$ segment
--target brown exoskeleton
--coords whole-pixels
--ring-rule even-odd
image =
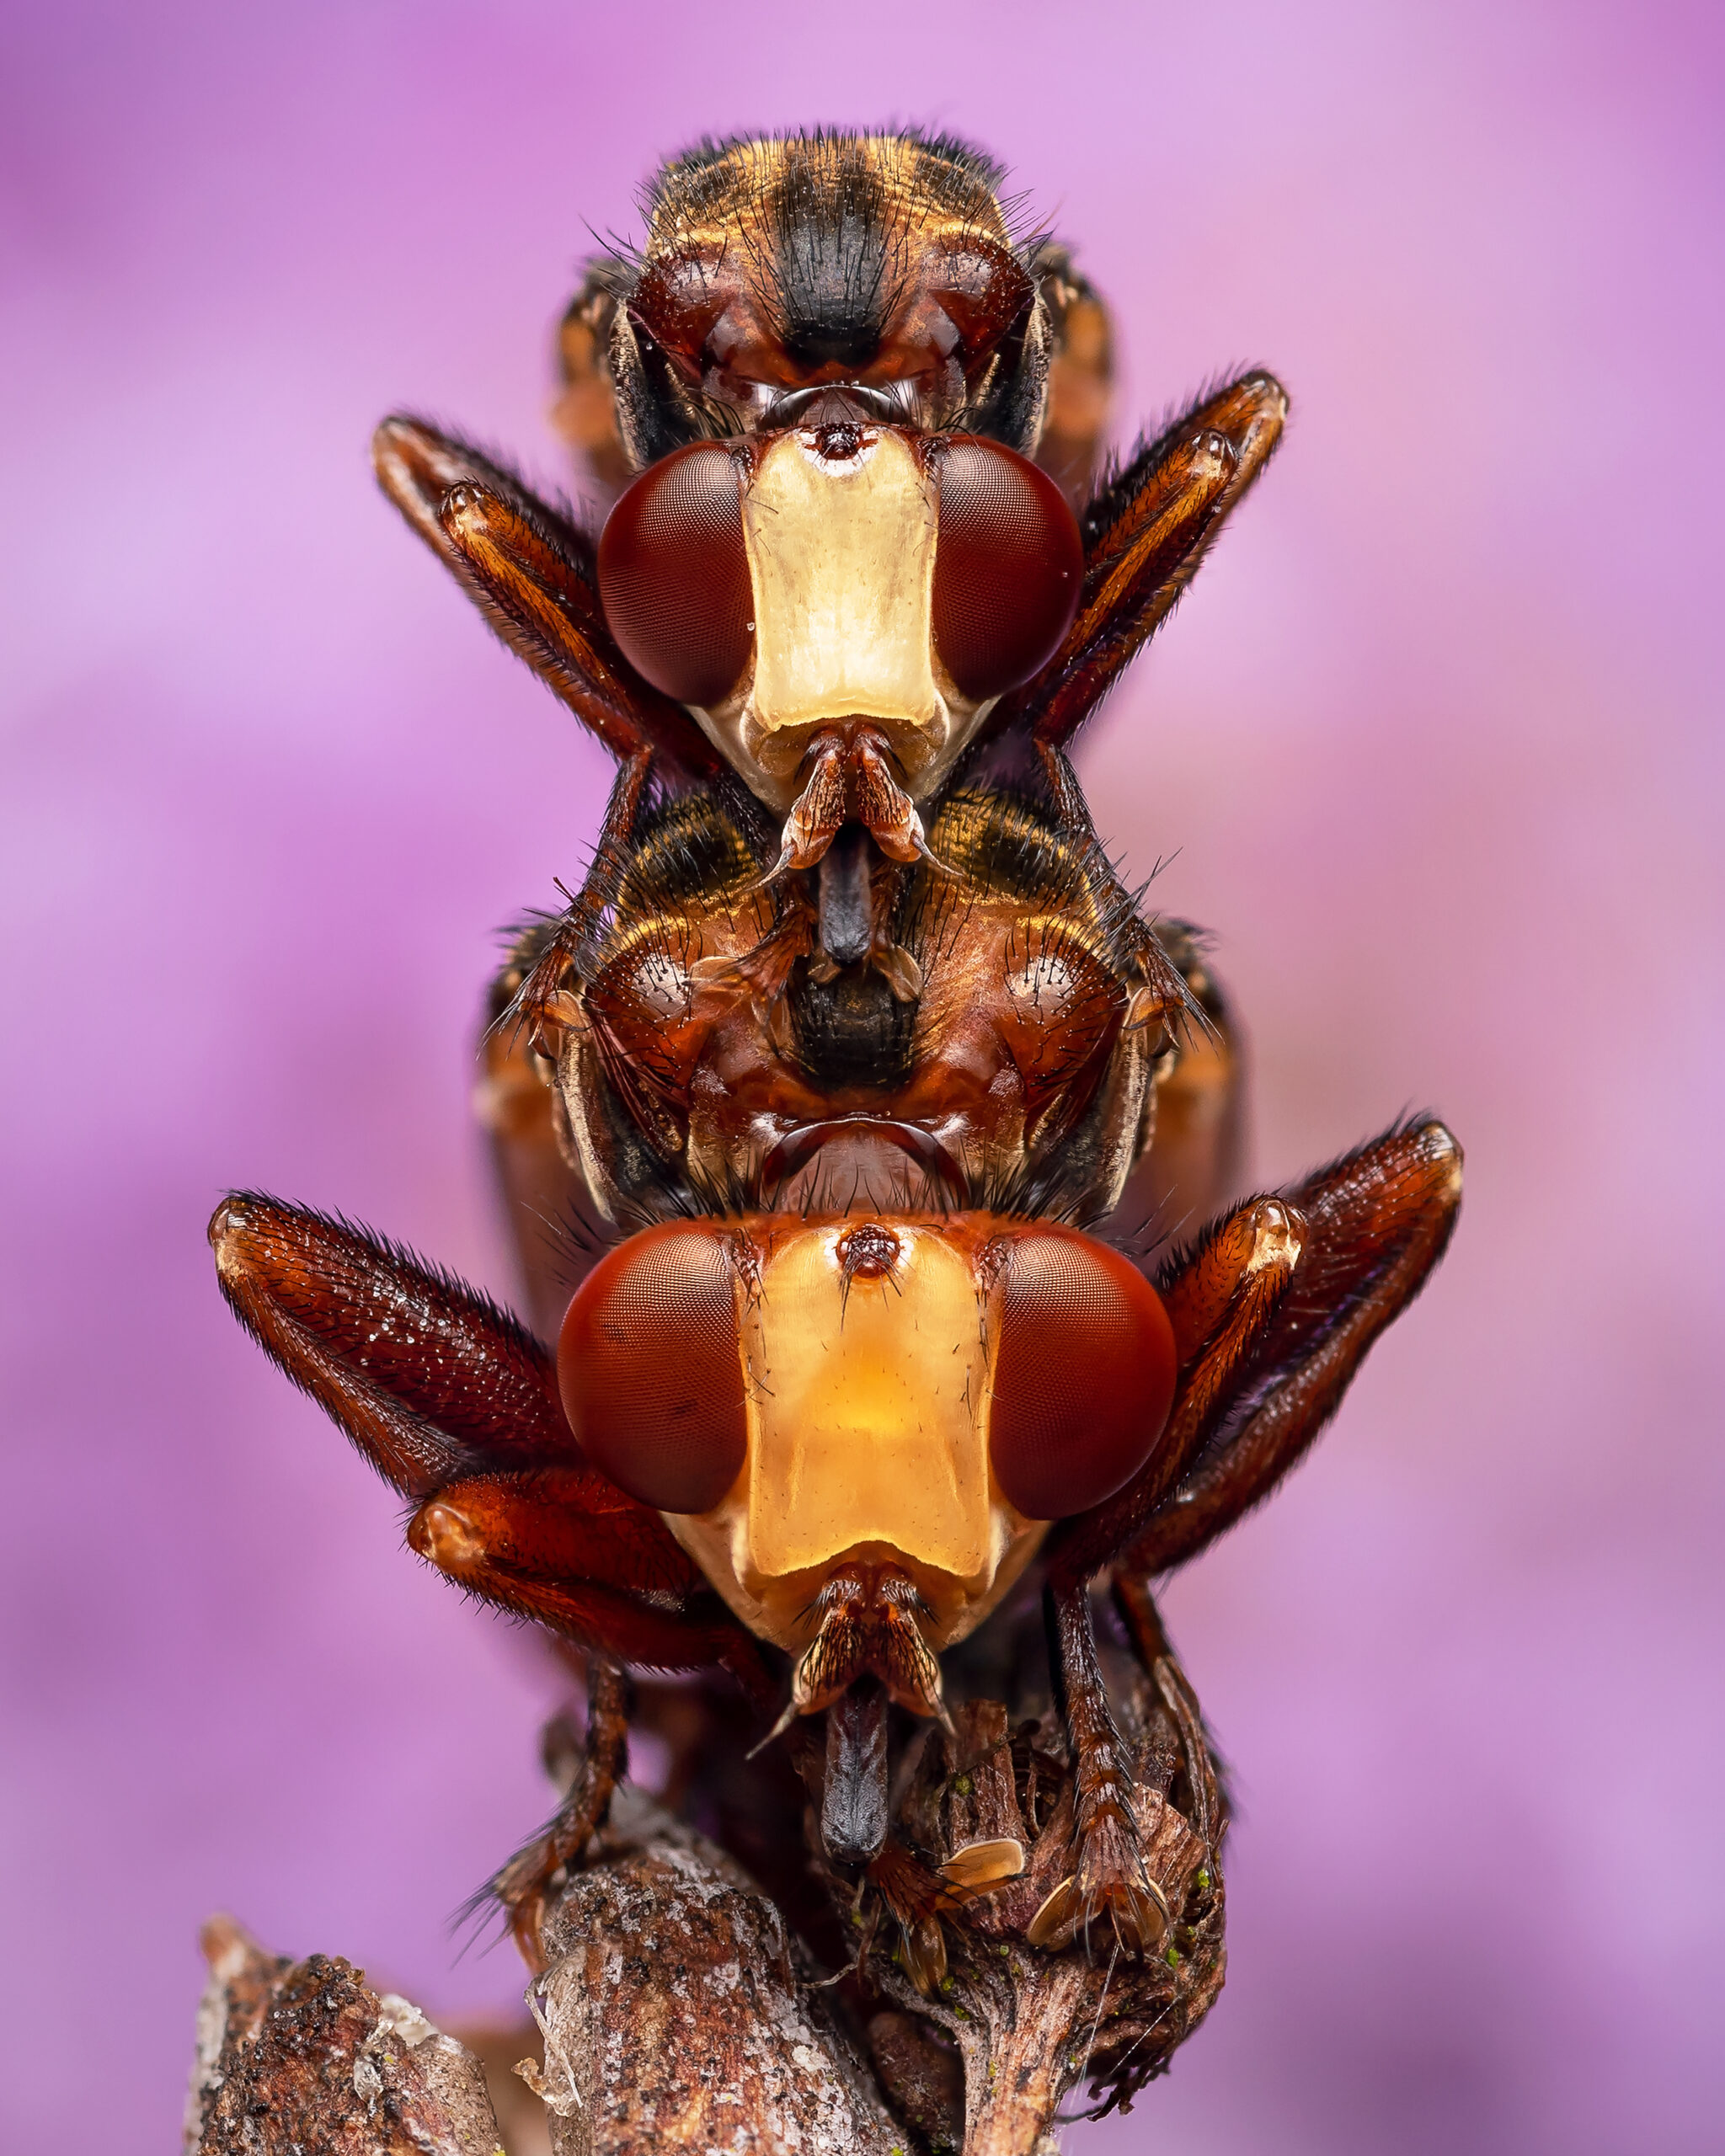
[[[1108,375],[1106,317],[1062,250],[1014,232],[988,162],[945,138],[823,136],[703,147],[659,178],[640,254],[597,268],[564,323],[565,424],[619,495],[597,539],[473,449],[410,418],[386,421],[375,445],[383,487],[511,645],[622,762],[590,877],[567,910],[522,932],[494,996],[486,1096],[537,1322],[558,1350],[459,1282],[339,1221],[242,1193],[211,1224],[222,1288],[243,1321],[414,1506],[408,1541],[455,1582],[617,1664],[728,1669],[756,1702],[828,1718],[823,1835],[833,1864],[876,1866],[887,1844],[887,1705],[943,1718],[942,1661],[1028,1573],[1043,1582],[1076,1785],[1073,1865],[1030,1927],[1035,1942],[1107,1916],[1128,1950],[1158,1941],[1166,1915],[1143,1869],[1092,1630],[1089,1588],[1105,1572],[1129,1595],[1205,1545],[1266,1494],[1314,1440],[1375,1336],[1418,1289],[1447,1241],[1459,1196],[1460,1150],[1435,1120],[1406,1122],[1295,1187],[1235,1205],[1151,1274],[1106,1237],[1111,1217],[1205,1218],[1229,1196],[1239,1080],[1229,1010],[1187,929],[1146,921],[1103,854],[1065,752],[1071,737],[1172,606],[1282,432],[1284,393],[1258,371],[1209,396],[1092,485]],[[585,1843],[603,1774],[500,1881],[529,1951],[546,1879]],[[574,1209],[601,1219],[617,1239],[574,1280],[547,1253],[538,1223]]]

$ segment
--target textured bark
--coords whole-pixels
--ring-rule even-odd
[[[1055,1718],[1012,1725],[998,1701],[976,1700],[957,1710],[953,1737],[931,1732],[898,1810],[900,1833],[932,1875],[967,1844],[1011,1837],[1027,1849],[1026,1870],[940,1919],[944,1971],[932,1971],[913,1924],[884,1911],[866,1956],[866,1973],[874,1987],[948,2038],[963,2066],[963,2137],[916,2121],[909,2101],[899,2100],[931,2147],[961,2144],[964,2156],[1026,2156],[1037,2148],[1069,2093],[1086,2082],[1101,2109],[1125,2109],[1201,2020],[1220,1991],[1225,1977],[1225,1900],[1218,1853],[1226,1821],[1225,1801],[1196,1709],[1172,1657],[1162,1653],[1116,1686],[1123,1735],[1133,1756],[1133,1807],[1148,1876],[1167,1904],[1170,1929],[1159,1951],[1136,1956],[1122,1952],[1104,1925],[1087,1940],[1073,1922],[1046,1947],[1030,1947],[1025,1935],[1048,1897],[1074,1870],[1072,1782]]]
[[[206,1925],[202,1939],[211,1973],[199,2015],[197,2053],[188,2101],[184,2141],[190,2156],[494,2156],[502,2145],[481,2067],[472,2054],[397,1995],[378,1995],[346,1961],[317,1954],[297,1964],[267,1954],[231,1919],[217,1917]]]
[[[557,2156],[644,2156],[668,2147],[821,2156],[888,2156],[905,2137],[877,2094],[871,2072],[846,2038],[778,1910],[729,1856],[649,1802],[624,1792],[595,1861],[569,1881],[544,1929],[548,1964],[528,1996],[545,2041],[544,2095]]]
[[[962,1669],[976,1696],[954,1709],[952,1732],[921,1724],[900,1755],[888,1847],[860,1873],[827,1866],[818,1834],[828,1755],[816,1725],[800,1725],[788,1748],[751,1758],[734,1707],[689,1690],[644,1700],[644,1715],[675,1741],[672,1782],[681,1801],[747,1849],[764,1886],[728,1850],[628,1787],[550,1891],[527,2002],[544,2041],[490,2031],[482,2041],[498,2103],[488,2099],[481,2061],[401,1999],[377,1995],[347,1963],[316,1955],[296,1965],[267,1955],[228,1919],[206,1928],[212,1976],[201,2011],[186,2156],[490,2156],[553,2148],[555,2156],[640,2156],[665,2148],[740,2156],[1028,2156],[1048,2148],[1061,2104],[1087,2083],[1092,2105],[1124,2109],[1204,2016],[1224,1981],[1224,1795],[1197,1708],[1147,1597],[1122,1588],[1118,1629],[1103,1626],[1101,1660],[1131,1777],[1131,1803],[1148,1881],[1167,1906],[1168,1931],[1152,1952],[1126,1954],[1102,1923],[1086,1938],[1065,1886],[1076,1869],[1071,1764],[1060,1718],[1023,1673],[1047,1667],[1009,1632]],[[980,1886],[964,1853],[1017,1844],[1023,1870]],[[825,1978],[799,1930],[840,1973]]]

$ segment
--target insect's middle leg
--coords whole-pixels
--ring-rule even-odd
[[[595,1832],[604,1823],[614,1791],[628,1771],[628,1724],[633,1707],[633,1689],[624,1668],[607,1656],[591,1654],[587,1672],[588,1712],[585,1738],[562,1805],[543,1830],[518,1852],[490,1881],[478,1901],[493,1898],[505,1910],[515,1940],[529,1967],[537,1972],[546,1965],[541,1929],[549,1893],[558,1874],[579,1860]]]

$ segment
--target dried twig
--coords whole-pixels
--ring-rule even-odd
[[[1126,1625],[1103,1658],[1134,1773],[1134,1808],[1150,1881],[1168,1906],[1169,1931],[1154,1952],[1135,1956],[1069,1922],[1036,1947],[1026,1935],[1073,1862],[1071,1774],[1060,1721],[1045,1700],[974,1698],[915,1743],[900,1774],[889,1857],[858,1879],[829,1870],[818,1854],[824,1747],[808,1737],[793,1748],[802,1784],[764,1761],[750,1769],[734,1713],[706,1711],[687,1694],[643,1705],[683,1733],[672,1782],[681,1799],[722,1831],[730,1850],[628,1788],[547,1903],[528,2002],[543,2036],[543,2059],[516,2068],[543,2100],[554,2156],[644,2156],[667,2147],[863,2156],[963,2149],[965,2156],[1031,2156],[1076,2088],[1103,2109],[1126,2106],[1206,2012],[1222,1985],[1224,1897],[1218,1860],[1226,1806],[1195,1702],[1143,1595],[1122,1604]],[[347,1964],[315,1956],[297,1966],[269,1957],[227,1919],[206,1929],[211,1966],[187,2132],[187,2156],[369,2155],[488,2156],[503,2145],[478,2059],[400,1999],[380,1999]],[[979,1886],[977,1844],[1023,1851],[1022,1870]],[[1037,1663],[1007,1654],[968,1673],[1010,1692],[1007,1673]],[[836,1984],[788,1919],[788,1912],[833,1969],[851,1968]]]
[[[334,2156],[490,2156],[501,2144],[482,2068],[473,2055],[400,1997],[375,1993],[348,1962],[317,1954],[297,1964],[268,1954],[232,1918],[216,1917],[206,1924],[202,1940],[211,1972],[199,2016],[197,2054],[188,2102],[184,2140],[186,2156],[270,2156],[291,2150]]]

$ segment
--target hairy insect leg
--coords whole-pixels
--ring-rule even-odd
[[[517,1262],[534,1320],[546,1337],[553,1337],[574,1289],[601,1254],[605,1240],[592,1194],[570,1161],[573,1136],[560,1123],[554,1071],[566,1029],[586,1032],[574,983],[577,951],[617,896],[628,871],[640,815],[653,774],[654,756],[644,750],[626,761],[611,791],[586,882],[561,921],[540,921],[521,935],[491,986],[478,1052],[482,1074],[474,1107],[488,1134]]]
[[[1286,1198],[1305,1223],[1305,1243],[1290,1283],[1234,1386],[1220,1397],[1178,1482],[1121,1553],[1124,1562],[1144,1573],[1161,1573],[1193,1556],[1260,1502],[1306,1452],[1338,1405],[1372,1342],[1416,1295],[1447,1246],[1460,1204],[1463,1155],[1452,1134],[1436,1119],[1423,1118],[1354,1152],[1289,1192]]]
[[[1237,1198],[1241,1185],[1246,1123],[1247,1072],[1237,1023],[1225,993],[1206,964],[1191,947],[1182,948],[1182,931],[1172,924],[1160,923],[1156,936],[1185,977],[1188,992],[1204,1020],[1183,1025],[1172,1070],[1156,1078],[1147,1100],[1140,1155],[1128,1176],[1112,1216],[1113,1225],[1130,1239],[1149,1232],[1159,1240],[1181,1241]]]
[[[725,1614],[699,1572],[654,1514],[585,1466],[521,1474],[477,1476],[441,1489],[409,1519],[405,1534],[409,1546],[460,1588],[514,1614],[543,1623],[565,1638],[634,1664],[669,1670],[724,1666],[760,1705],[773,1695],[751,1636]]]
[[[563,388],[550,412],[551,423],[575,453],[579,476],[606,499],[616,497],[633,476],[622,447],[606,355],[617,300],[597,266],[590,268],[558,325],[558,353]]]
[[[1033,1945],[1053,1945],[1108,1918],[1120,1945],[1130,1953],[1154,1950],[1166,1934],[1169,1914],[1165,1899],[1146,1870],[1131,1808],[1130,1761],[1114,1719],[1099,1665],[1087,1582],[1050,1580],[1044,1594],[1050,1655],[1074,1758],[1076,1867],[1038,1909],[1025,1935]]]
[[[551,1066],[534,1050],[527,1027],[513,1021],[508,1011],[524,975],[513,967],[500,976],[493,991],[493,1017],[478,1044],[481,1073],[474,1099],[475,1111],[489,1139],[499,1197],[529,1313],[539,1334],[553,1337],[571,1295],[606,1247],[606,1238],[590,1218],[590,1199],[566,1157],[557,1130],[557,1103],[547,1075]]]
[[[1084,584],[1076,616],[1059,650],[1031,681],[1001,699],[989,723],[990,734],[1028,731],[1039,744],[1065,744],[1181,596],[1224,520],[1263,466],[1280,436],[1287,409],[1286,393],[1268,372],[1254,371],[1196,405],[1135,454],[1118,476],[1092,500],[1080,518],[1086,552]]]
[[[579,1861],[593,1834],[605,1823],[614,1790],[628,1773],[628,1729],[634,1703],[633,1688],[625,1671],[611,1658],[596,1652],[589,1657],[586,1676],[587,1725],[563,1802],[541,1833],[527,1844],[489,1881],[483,1895],[501,1904],[521,1953],[535,1974],[546,1966],[541,1930],[547,1900],[559,1875]]]
[[[1395,1129],[1281,1194],[1252,1200],[1217,1224],[1159,1282],[1174,1329],[1181,1373],[1167,1429],[1143,1470],[1116,1495],[1065,1526],[1050,1561],[1053,1577],[1087,1580],[1112,1562],[1156,1572],[1189,1557],[1262,1498],[1308,1448],[1336,1407],[1373,1340],[1416,1294],[1446,1246],[1460,1199],[1461,1151],[1444,1125],[1428,1117]]]
[[[1161,1439],[1137,1475],[1116,1494],[1064,1529],[1050,1560],[1050,1578],[1076,1586],[1093,1578],[1146,1523],[1202,1446],[1226,1401],[1231,1397],[1295,1273],[1306,1233],[1303,1215],[1282,1198],[1254,1198],[1216,1225],[1172,1282],[1162,1283],[1164,1302],[1173,1329],[1178,1372],[1174,1400]]]
[[[1092,491],[1112,399],[1114,360],[1112,326],[1106,307],[1087,280],[1075,269],[1065,248],[1051,244],[1044,254],[1039,285],[1055,328],[1055,346],[1049,366],[1044,424],[1035,451],[1035,462],[1055,479],[1076,509],[1081,508]]]
[[[1117,1566],[1113,1576],[1113,1601],[1140,1666],[1156,1685],[1185,1738],[1188,1759],[1207,1761],[1208,1771],[1192,1774],[1183,1806],[1195,1832],[1214,1848],[1220,1843],[1230,1808],[1224,1768],[1204,1724],[1200,1707],[1167,1635],[1154,1597],[1150,1577]]]
[[[1182,1373],[1162,1446],[1132,1484],[1090,1518],[1052,1560],[1047,1591],[1050,1649],[1075,1761],[1076,1866],[1039,1911],[1028,1933],[1033,1944],[1051,1941],[1110,1915],[1122,1945],[1141,1949],[1160,1943],[1154,1888],[1146,1875],[1128,1792],[1129,1768],[1112,1715],[1097,1655],[1087,1583],[1098,1566],[1097,1553],[1132,1531],[1126,1523],[1147,1517],[1196,1444],[1265,1330],[1297,1262],[1304,1224],[1290,1207],[1266,1198],[1243,1208],[1220,1225],[1167,1298]],[[1172,1657],[1147,1589],[1135,1596],[1116,1567],[1116,1598],[1142,1666],[1160,1683]]]
[[[381,1475],[405,1496],[424,1497],[475,1466],[524,1467],[578,1462],[580,1455],[563,1413],[549,1355],[515,1319],[482,1294],[350,1224],[254,1193],[234,1193],[216,1209],[208,1229],[222,1291],[238,1318],[294,1383],[316,1398]]]
[[[402,1493],[421,1502],[407,1529],[413,1548],[467,1591],[615,1657],[673,1669],[722,1664],[759,1697],[768,1690],[754,1641],[722,1608],[659,1517],[586,1465],[563,1413],[550,1356],[517,1322],[482,1295],[352,1226],[254,1194],[238,1194],[219,1207],[210,1228],[222,1290],[238,1316],[288,1376],[319,1401],[373,1465]]]
[[[1181,1366],[1175,1400],[1162,1439],[1142,1470],[1116,1495],[1064,1529],[1049,1566],[1050,1633],[1076,1765],[1078,1866],[1036,1919],[1039,1937],[1111,1913],[1123,1941],[1135,1922],[1141,1865],[1120,1781],[1124,1768],[1096,1657],[1087,1582],[1112,1563],[1118,1580],[1156,1574],[1194,1553],[1262,1497],[1305,1451],[1338,1402],[1371,1342],[1418,1290],[1446,1243],[1459,1200],[1461,1153],[1444,1126],[1429,1119],[1393,1131],[1281,1196],[1257,1198],[1220,1221],[1162,1283]]]
[[[618,650],[606,623],[597,590],[593,542],[565,515],[532,494],[515,476],[469,446],[409,415],[384,420],[373,438],[374,464],[383,488],[419,534],[458,579],[499,636],[620,759],[651,749],[688,778],[708,780],[720,768],[718,756],[682,708],[640,679]]]

